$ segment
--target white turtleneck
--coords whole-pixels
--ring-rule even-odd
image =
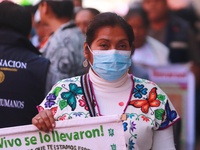
[[[98,112],[102,115],[107,115],[120,114],[124,113],[124,109],[125,109],[127,104],[129,101],[130,93],[132,89],[133,83],[131,77],[128,73],[123,75],[120,79],[114,82],[108,82],[99,77],[90,69],[89,72],[90,81],[92,82],[93,90],[94,93],[96,98],[96,101],[99,107],[100,112]],[[172,126],[164,130],[162,130],[154,131],[153,142],[152,150],[156,150],[164,149],[167,150],[174,150],[173,130]],[[124,105],[120,107],[119,103],[124,103]]]
[[[92,84],[94,95],[96,99],[97,104],[101,115],[107,115],[120,114],[124,113],[124,109],[126,108],[128,101],[129,103],[130,94],[132,89],[133,83],[131,77],[132,76],[127,73],[125,74],[118,80],[113,82],[109,82],[99,77],[90,69],[89,72],[90,82],[91,80]]]

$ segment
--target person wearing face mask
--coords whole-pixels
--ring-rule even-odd
[[[123,123],[127,149],[134,149],[145,150],[149,149],[156,150],[174,150],[173,131],[171,126],[179,119],[179,117],[175,109],[165,93],[154,83],[150,81],[138,78],[128,73],[131,62],[131,56],[134,51],[133,45],[134,35],[131,26],[120,16],[114,13],[108,12],[96,15],[89,25],[86,34],[86,40],[84,44],[84,55],[86,59],[84,62],[84,66],[91,65],[90,69],[88,73],[83,75],[65,79],[60,81],[53,87],[44,100],[38,107],[39,113],[32,119],[32,123],[40,130],[47,132],[52,131],[56,126],[56,121],[72,119],[94,117],[112,115],[120,115],[124,114],[125,118],[122,122]],[[63,103],[68,105],[59,105]],[[138,136],[134,138],[133,134]],[[76,115],[78,113],[81,115]]]

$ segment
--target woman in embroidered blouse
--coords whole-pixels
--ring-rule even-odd
[[[38,107],[39,113],[32,119],[32,123],[39,129],[46,132],[51,131],[55,128],[55,121],[77,118],[87,118],[91,116],[95,116],[119,114],[126,114],[126,120],[123,121],[127,149],[134,149],[145,150],[149,149],[158,150],[170,150],[174,149],[173,132],[171,125],[175,123],[179,118],[179,117],[167,96],[156,84],[150,81],[138,78],[128,74],[128,70],[131,64],[131,55],[134,50],[133,46],[134,36],[132,29],[123,18],[114,13],[100,13],[91,21],[86,34],[86,41],[84,44],[84,54],[87,61],[91,66],[88,74],[60,81],[53,87],[44,100]],[[87,94],[84,89],[85,85],[89,85],[93,99],[91,101],[91,105],[85,102],[88,98]],[[94,111],[92,111],[92,106],[94,106]]]

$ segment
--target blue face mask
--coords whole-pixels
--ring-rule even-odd
[[[105,80],[112,82],[113,81],[117,80],[125,74],[128,70],[131,65],[131,61],[130,54],[131,56],[131,51],[119,50],[111,49],[113,50],[95,50],[91,51],[90,47],[89,49],[93,55],[93,65],[91,65],[92,68],[97,75]]]

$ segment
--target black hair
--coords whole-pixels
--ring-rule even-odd
[[[130,47],[132,47],[133,49],[134,34],[131,26],[120,16],[115,13],[109,12],[105,12],[97,15],[93,18],[88,27],[86,34],[86,43],[90,46],[94,40],[96,35],[96,31],[101,28],[107,26],[120,26],[125,32],[128,38]]]
[[[24,7],[9,1],[4,1],[0,3],[0,28],[6,29],[13,30],[26,36],[30,33],[32,25],[31,15],[30,11],[29,11],[25,8]]]
[[[38,8],[38,5],[25,5],[24,7],[29,11],[30,11],[31,14],[34,15]]]
[[[140,16],[145,26],[148,27],[149,26],[149,22],[147,14],[142,7],[137,7],[133,8],[130,8],[128,12],[125,17],[124,17],[126,21],[127,21],[133,17],[134,16]]]
[[[41,3],[45,1],[52,10],[56,16],[56,17],[61,18],[67,18],[72,19],[74,15],[74,5],[72,0],[56,0],[58,1],[54,0],[42,0]]]

